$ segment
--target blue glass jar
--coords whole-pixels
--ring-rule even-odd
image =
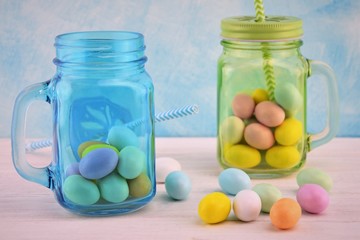
[[[145,68],[146,61],[144,39],[143,35],[133,32],[108,31],[69,33],[57,36],[55,40],[56,56],[53,62],[58,67],[55,76],[48,81],[32,85],[21,92],[15,102],[12,127],[12,148],[14,165],[19,174],[26,179],[43,185],[54,191],[57,201],[65,208],[73,212],[84,215],[104,215],[121,214],[134,211],[146,205],[154,196],[156,191],[155,168],[153,83]],[[53,160],[49,166],[42,168],[35,168],[26,161],[25,140],[26,110],[35,99],[45,101],[52,105],[53,121]]]

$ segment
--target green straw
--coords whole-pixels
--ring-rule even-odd
[[[271,55],[271,54],[268,47],[268,43],[264,42],[260,44],[262,45],[263,58],[263,69],[264,71],[268,94],[270,102],[275,100],[274,93],[276,82],[275,83],[274,69],[272,64]],[[258,22],[265,22],[265,14],[262,0],[254,0],[254,5],[256,14],[256,18],[255,21]]]

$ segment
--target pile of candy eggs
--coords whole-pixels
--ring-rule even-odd
[[[292,198],[283,197],[281,191],[276,187],[268,183],[260,183],[251,188],[250,179],[241,169],[230,168],[222,171],[218,178],[220,187],[224,192],[216,192],[210,193],[203,197],[198,206],[198,214],[201,220],[208,224],[213,224],[222,222],[226,220],[232,209],[236,217],[241,221],[246,222],[255,221],[262,212],[269,215],[271,223],[278,229],[289,229],[294,227],[300,219],[303,211],[313,214],[319,214],[325,211],[329,204],[329,192],[332,187],[332,181],[329,175],[319,169],[313,168],[304,169],[298,173],[296,180],[299,187],[296,194],[296,200]],[[229,195],[233,196],[232,204]],[[234,186],[238,186],[242,185],[235,190]]]
[[[228,116],[220,123],[219,134],[224,161],[227,166],[245,169],[254,168],[260,164],[262,160],[262,156],[268,168],[283,169],[291,168],[299,164],[301,157],[298,147],[298,145],[303,137],[303,127],[302,122],[295,117],[302,105],[302,96],[296,87],[290,83],[285,83],[278,86],[275,90],[275,100],[270,102],[267,93],[264,89],[255,89],[251,95],[244,93],[239,93],[234,96],[231,103],[231,107],[232,115]]]
[[[79,162],[75,162],[69,165],[66,169],[66,177],[63,184],[63,188],[64,196],[73,203],[86,206],[95,204],[100,201],[102,204],[107,203],[120,203],[130,198],[140,198],[145,197],[152,191],[152,182],[147,174],[146,159],[146,155],[140,148],[139,140],[134,132],[125,126],[116,126],[109,131],[107,143],[96,141],[91,141],[83,142],[78,148]]]

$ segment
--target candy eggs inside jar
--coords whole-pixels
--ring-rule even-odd
[[[92,141],[87,141],[80,144],[77,150],[78,161],[72,162],[66,167],[66,171],[63,190],[64,196],[67,200],[73,204],[96,208],[98,206],[119,207],[120,204],[127,204],[133,202],[137,199],[141,200],[147,198],[155,191],[154,187],[155,183],[154,175],[149,172],[148,157],[141,146],[141,140],[134,131],[124,126],[116,126],[109,130],[109,137],[106,142]]]
[[[286,172],[290,173],[294,168],[299,168],[302,164],[303,154],[305,147],[304,117],[301,109],[302,101],[302,97],[299,90],[292,83],[288,83],[285,87],[281,89],[278,98],[281,102],[277,102],[276,96],[271,98],[265,88],[243,89],[235,93],[231,98],[231,104],[223,107],[229,109],[223,117],[218,130],[219,135],[218,140],[219,147],[218,156],[219,161],[224,168],[231,168],[233,167],[242,169],[254,176],[260,176],[262,172],[269,172],[274,176],[281,172]],[[295,95],[294,97],[284,92],[289,88]],[[280,82],[279,86],[284,82]]]

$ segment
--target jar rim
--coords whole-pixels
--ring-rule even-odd
[[[144,37],[141,33],[128,31],[85,31],[81,32],[73,32],[61,34],[57,36],[56,35],[55,42],[64,41],[123,41],[130,40],[143,39]]]

